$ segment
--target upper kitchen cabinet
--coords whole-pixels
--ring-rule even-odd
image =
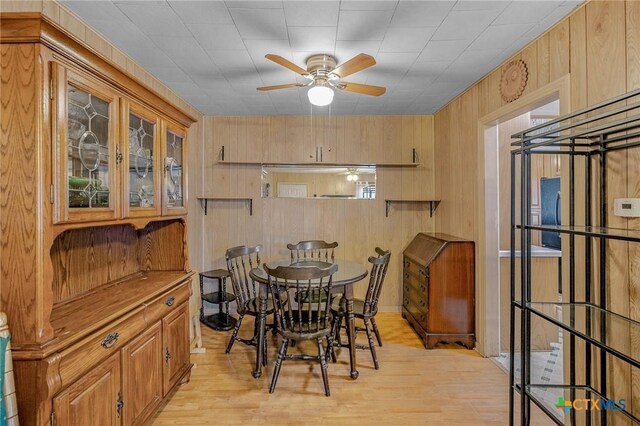
[[[149,108],[79,70],[53,62],[52,66],[54,125],[54,179],[52,192],[54,205],[54,223],[70,223],[118,220],[133,218],[186,215],[186,128],[166,119]]]
[[[118,165],[122,157],[117,141],[118,117],[118,97],[115,91],[93,79],[70,69],[54,63],[52,73],[55,86],[53,107],[55,112],[54,133],[54,157],[55,195],[54,222],[77,222],[115,219],[119,216]]]
[[[123,105],[122,122],[123,160],[123,207],[125,217],[148,216],[161,215],[161,193],[160,189],[161,167],[161,159],[159,145],[159,117],[147,109],[133,102],[124,100]]]
[[[187,213],[186,207],[187,199],[186,149],[186,130],[172,123],[164,121],[163,149],[164,173],[163,183],[164,188],[163,192],[162,211],[164,215],[182,215]]]

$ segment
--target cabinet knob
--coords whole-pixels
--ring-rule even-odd
[[[169,305],[169,307],[173,305],[175,301],[175,299],[172,295],[172,297],[170,297],[165,301],[167,302],[165,302],[168,307]]]
[[[117,332],[113,332],[115,333],[111,333],[101,342],[101,346],[105,348],[106,349],[111,348],[117,341],[119,337],[119,333]]]

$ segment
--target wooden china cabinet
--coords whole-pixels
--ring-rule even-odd
[[[13,361],[20,419],[25,425],[130,425],[146,423],[162,403],[190,375],[188,302],[192,274],[187,257],[186,204],[187,199],[186,164],[187,129],[195,119],[98,55],[40,14],[26,13],[0,14],[0,196],[0,310],[7,312],[12,329]]]

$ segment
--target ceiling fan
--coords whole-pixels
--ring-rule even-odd
[[[307,59],[305,69],[280,56],[267,53],[266,58],[308,79],[307,83],[295,83],[258,87],[258,91],[266,91],[283,89],[295,87],[304,87],[311,86],[308,92],[309,101],[314,105],[319,106],[329,105],[332,101],[334,93],[332,89],[336,89],[373,96],[382,96],[387,89],[383,87],[341,81],[341,79],[375,65],[376,61],[372,56],[362,53],[337,67],[335,57],[324,54],[313,55]]]

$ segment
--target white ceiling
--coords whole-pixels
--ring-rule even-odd
[[[388,93],[378,98],[339,91],[330,107],[313,107],[313,113],[350,114],[431,114],[574,9],[581,1],[572,0],[536,1],[272,1],[63,1],[69,8],[205,115],[259,115],[312,113],[304,88],[294,88],[266,93],[255,91],[258,86],[295,82],[297,75],[263,58],[266,53],[278,54],[304,67],[306,58],[315,53],[330,53],[341,63],[360,53],[366,53],[376,57],[377,66],[349,77],[347,81],[385,86]]]

